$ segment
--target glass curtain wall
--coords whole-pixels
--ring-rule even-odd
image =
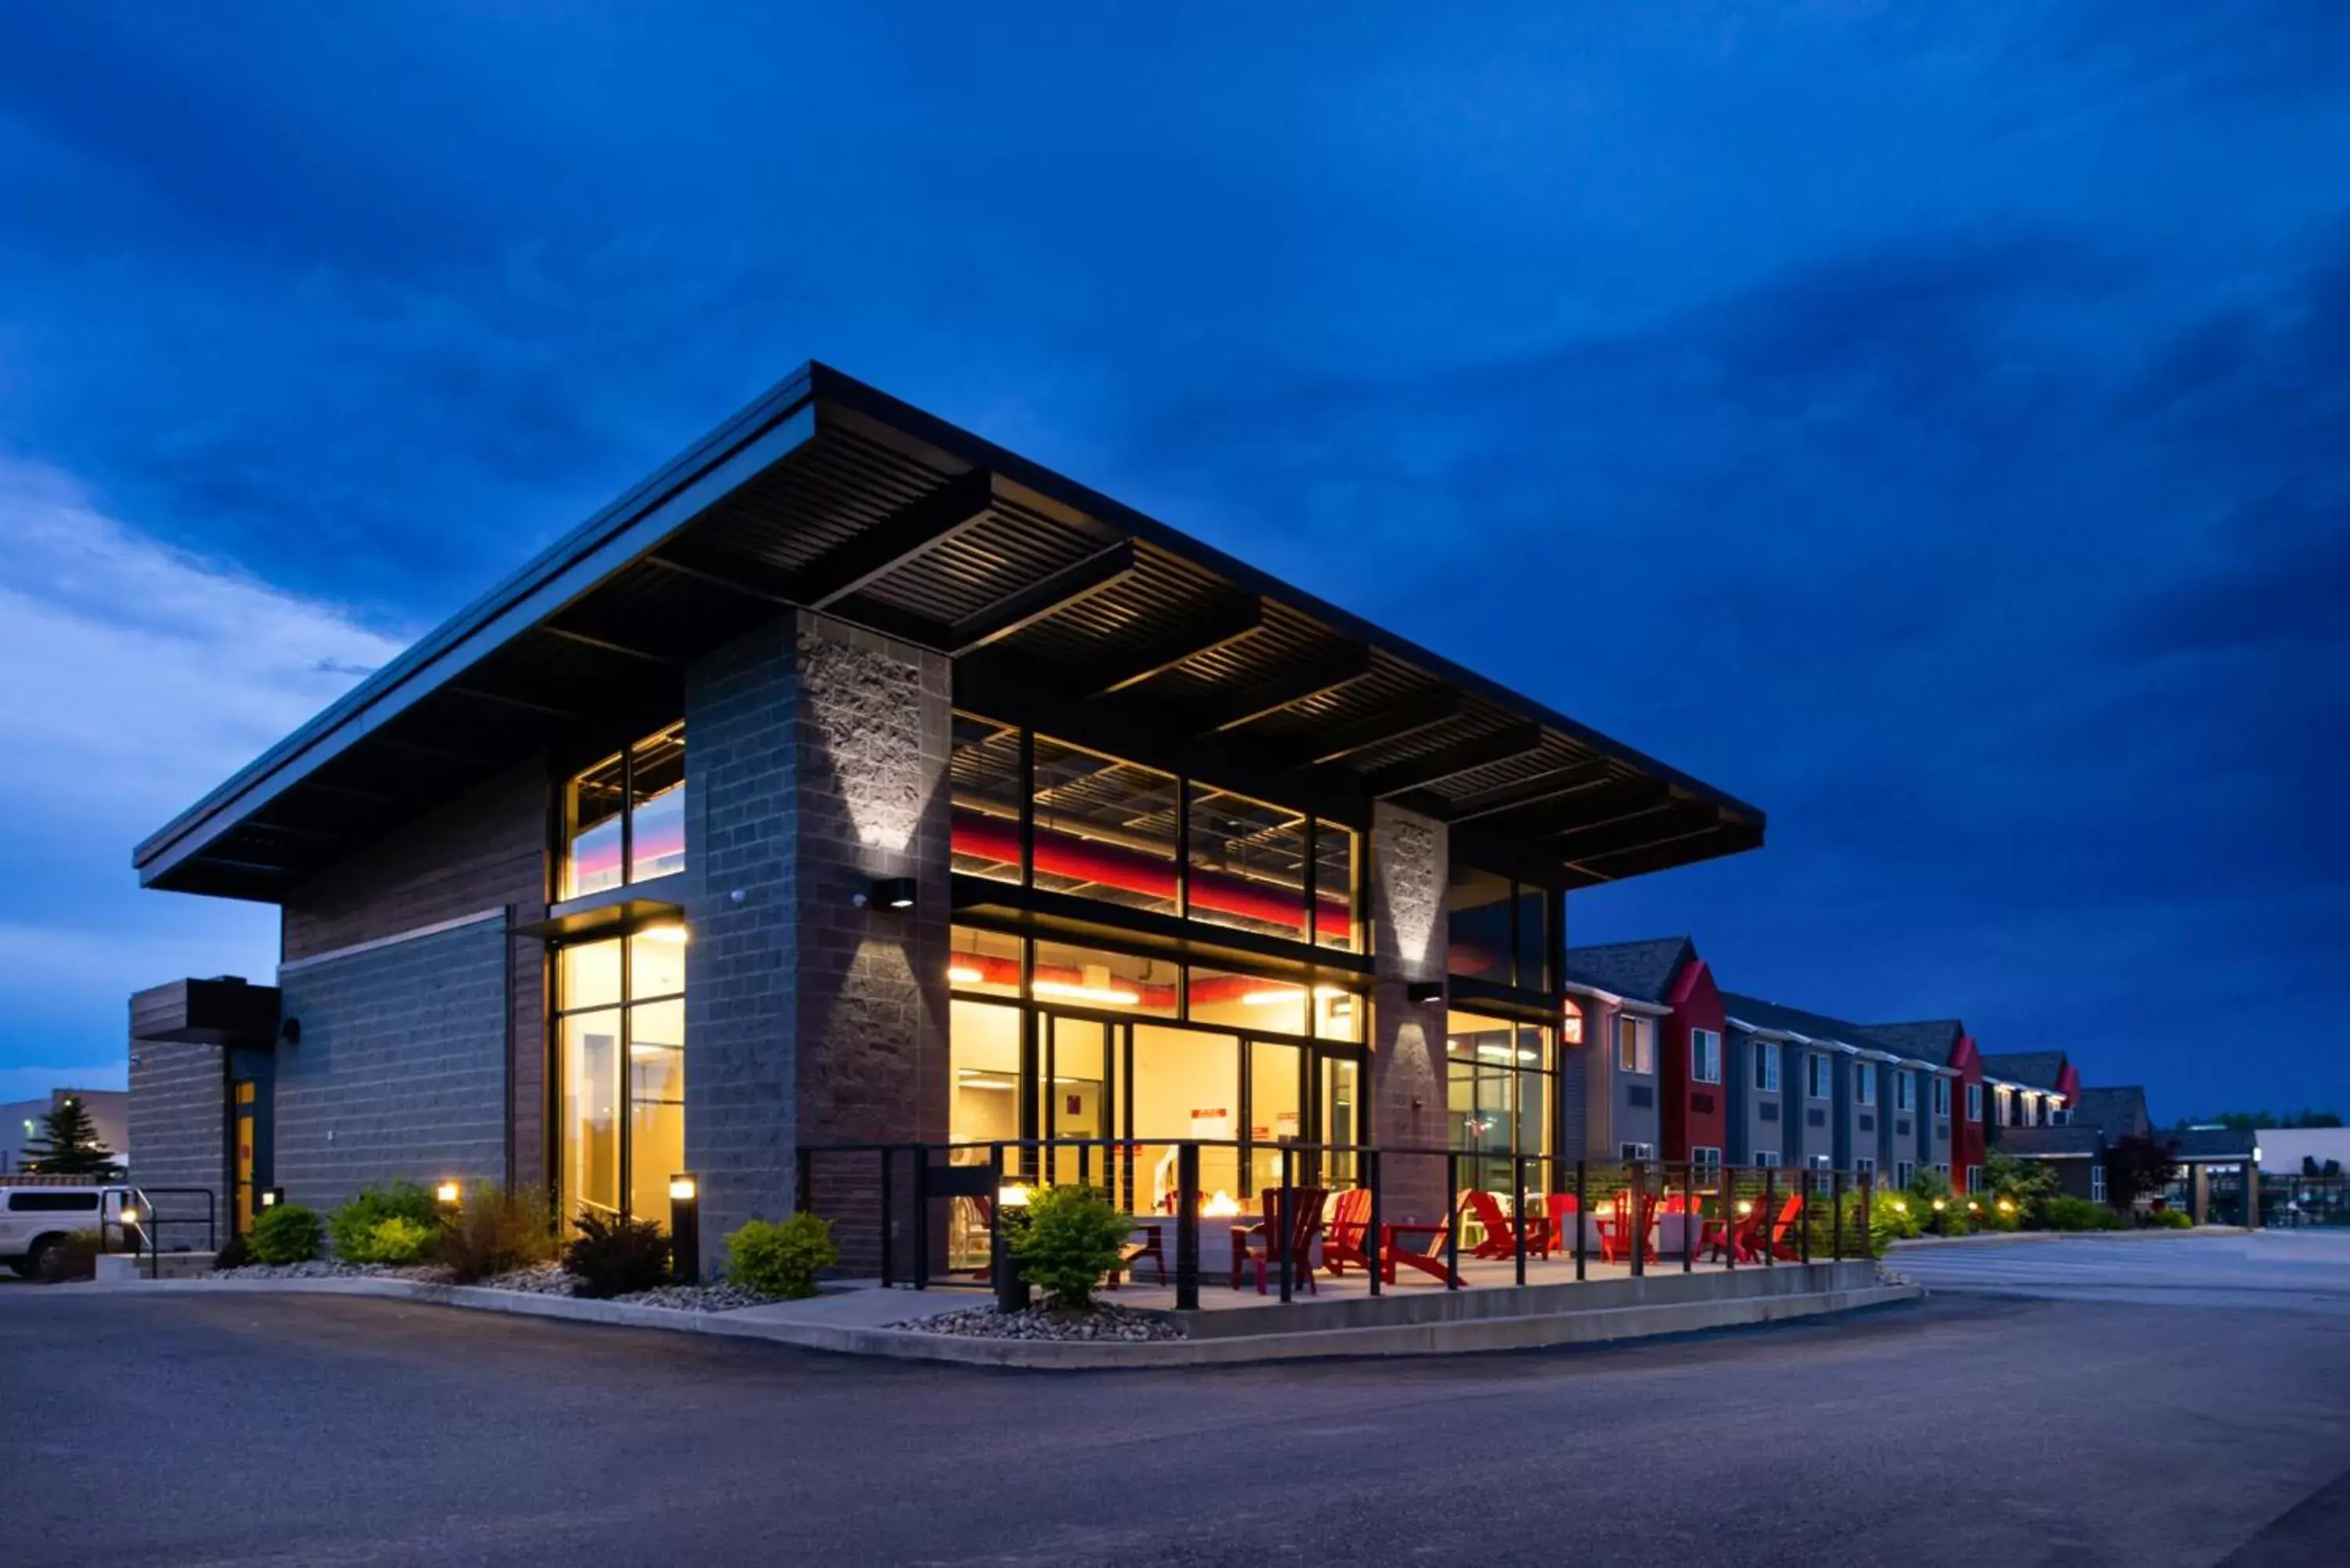
[[[1449,1147],[1486,1156],[1462,1161],[1461,1181],[1498,1191],[1511,1191],[1514,1179],[1511,1157],[1547,1155],[1554,1148],[1552,1126],[1556,1100],[1550,1031],[1540,1025],[1457,1012],[1449,1012],[1446,1043]],[[1530,1168],[1529,1184],[1537,1183],[1545,1173]]]
[[[564,849],[558,897],[567,900],[664,876],[684,869],[684,727],[681,722],[597,763],[568,780],[564,792]]]
[[[1557,897],[1554,892],[1462,863],[1450,869],[1446,900],[1450,973],[1534,992],[1548,992],[1556,978],[1552,974],[1551,933]]]
[[[571,944],[557,952],[555,1033],[559,1088],[559,1184],[564,1210],[574,1215],[594,1212],[666,1220],[668,1180],[684,1168],[684,927],[665,924],[623,937]]]

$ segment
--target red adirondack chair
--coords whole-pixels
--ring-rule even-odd
[[[1106,1289],[1117,1290],[1124,1273],[1133,1272],[1139,1277],[1140,1265],[1147,1261],[1154,1265],[1159,1284],[1166,1285],[1170,1278],[1163,1241],[1163,1226],[1153,1221],[1135,1225],[1133,1237],[1121,1250],[1119,1264],[1107,1274]]]
[[[1547,1194],[1544,1208],[1548,1247],[1555,1253],[1572,1254],[1575,1244],[1568,1221],[1579,1217],[1580,1210],[1575,1197],[1571,1191]]]
[[[1253,1264],[1258,1294],[1267,1293],[1268,1263],[1277,1263],[1285,1253],[1291,1261],[1294,1279],[1302,1277],[1308,1290],[1319,1293],[1311,1260],[1312,1243],[1322,1230],[1322,1211],[1328,1189],[1317,1187],[1297,1187],[1290,1189],[1292,1204],[1287,1235],[1284,1237],[1279,1221],[1281,1189],[1265,1188],[1261,1195],[1263,1218],[1256,1225],[1232,1227],[1232,1289],[1242,1289],[1244,1270]]]
[[[1648,1237],[1657,1212],[1658,1194],[1645,1192],[1639,1195],[1637,1215],[1633,1210],[1633,1194],[1627,1188],[1612,1195],[1609,1213],[1598,1221],[1603,1262],[1627,1262],[1634,1245],[1640,1247],[1644,1262],[1657,1262],[1657,1253]]]
[[[1789,1233],[1801,1220],[1804,1199],[1801,1193],[1797,1191],[1787,1196],[1775,1220],[1772,1224],[1769,1243],[1773,1255],[1784,1261],[1801,1261],[1800,1244],[1789,1238]]]
[[[1759,1203],[1752,1203],[1745,1213],[1737,1215],[1733,1222],[1710,1221],[1704,1229],[1708,1261],[1720,1262],[1729,1255],[1740,1262],[1754,1262],[1760,1260],[1759,1240],[1766,1216]]]
[[[1531,1255],[1548,1256],[1550,1230],[1543,1220],[1530,1217],[1520,1222],[1506,1214],[1494,1193],[1472,1187],[1463,1193],[1464,1206],[1483,1230],[1484,1237],[1476,1246],[1472,1255],[1483,1259],[1514,1258],[1521,1225],[1524,1229],[1526,1251]]]
[[[1322,1241],[1322,1264],[1336,1276],[1342,1276],[1347,1268],[1354,1267],[1368,1272],[1371,1264],[1364,1246],[1367,1240],[1371,1204],[1369,1189],[1357,1187],[1338,1192],[1332,1200]]]

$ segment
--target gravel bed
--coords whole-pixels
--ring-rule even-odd
[[[557,1264],[546,1264],[510,1272],[488,1277],[479,1282],[482,1288],[504,1290],[527,1293],[568,1296],[576,1293],[577,1279]]]
[[[1104,1303],[1088,1313],[1066,1314],[1036,1306],[1007,1314],[992,1308],[974,1308],[883,1325],[891,1328],[974,1337],[1026,1340],[1145,1342],[1180,1340],[1187,1337],[1179,1324],[1170,1319]]]
[[[210,1277],[222,1279],[277,1280],[290,1279],[386,1278],[429,1283],[446,1283],[451,1276],[446,1267],[435,1264],[396,1266],[379,1264],[355,1264],[328,1260],[315,1260],[284,1265],[250,1264],[227,1270],[213,1270]]]
[[[623,1294],[611,1299],[623,1303],[692,1312],[717,1313],[765,1304],[775,1299],[739,1285],[718,1282],[695,1285],[670,1285]]]

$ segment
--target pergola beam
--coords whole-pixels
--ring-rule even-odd
[[[1366,644],[1350,644],[1263,680],[1201,711],[1197,722],[1200,733],[1211,734],[1237,729],[1297,703],[1341,689],[1370,674],[1373,656]]]
[[[1112,659],[1090,680],[1094,696],[1106,696],[1141,684],[1195,658],[1227,646],[1260,629],[1263,623],[1263,607],[1261,597],[1233,597],[1203,609],[1170,632],[1121,659]]]
[[[1364,776],[1363,790],[1372,798],[1385,798],[1425,788],[1474,771],[1534,753],[1544,742],[1541,725],[1524,722],[1466,740],[1420,756],[1403,759],[1378,769]]]
[[[963,657],[1096,596],[1134,576],[1139,565],[1135,543],[1128,538],[1096,552],[957,622],[952,630],[951,654]]]
[[[1379,711],[1309,738],[1287,753],[1292,765],[1327,764],[1385,743],[1406,737],[1456,719],[1465,711],[1465,701],[1457,691],[1447,689],[1403,700]]]
[[[1604,757],[1550,770],[1529,779],[1494,787],[1461,799],[1447,815],[1455,825],[1490,818],[1546,804],[1606,783],[1612,774],[1612,764]]]
[[[853,595],[984,520],[994,504],[993,474],[975,469],[954,479],[814,560],[795,575],[793,598],[806,607],[822,610]]]

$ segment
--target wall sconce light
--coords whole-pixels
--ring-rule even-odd
[[[460,1204],[462,1198],[462,1184],[455,1179],[444,1179],[437,1184],[435,1190],[436,1200],[444,1208],[455,1208]]]
[[[858,907],[876,907],[896,910],[903,910],[912,909],[916,901],[917,885],[915,878],[908,877],[873,878],[865,893],[857,898]]]
[[[675,1282],[687,1285],[699,1283],[698,1179],[691,1173],[677,1173],[669,1179],[669,1192],[671,1203],[671,1275]]]
[[[258,1199],[260,1207],[265,1210],[277,1207],[284,1202],[284,1189],[280,1188],[264,1189],[259,1194]]]
[[[1445,981],[1409,981],[1406,986],[1407,1000],[1415,1005],[1444,1001],[1446,993]]]

